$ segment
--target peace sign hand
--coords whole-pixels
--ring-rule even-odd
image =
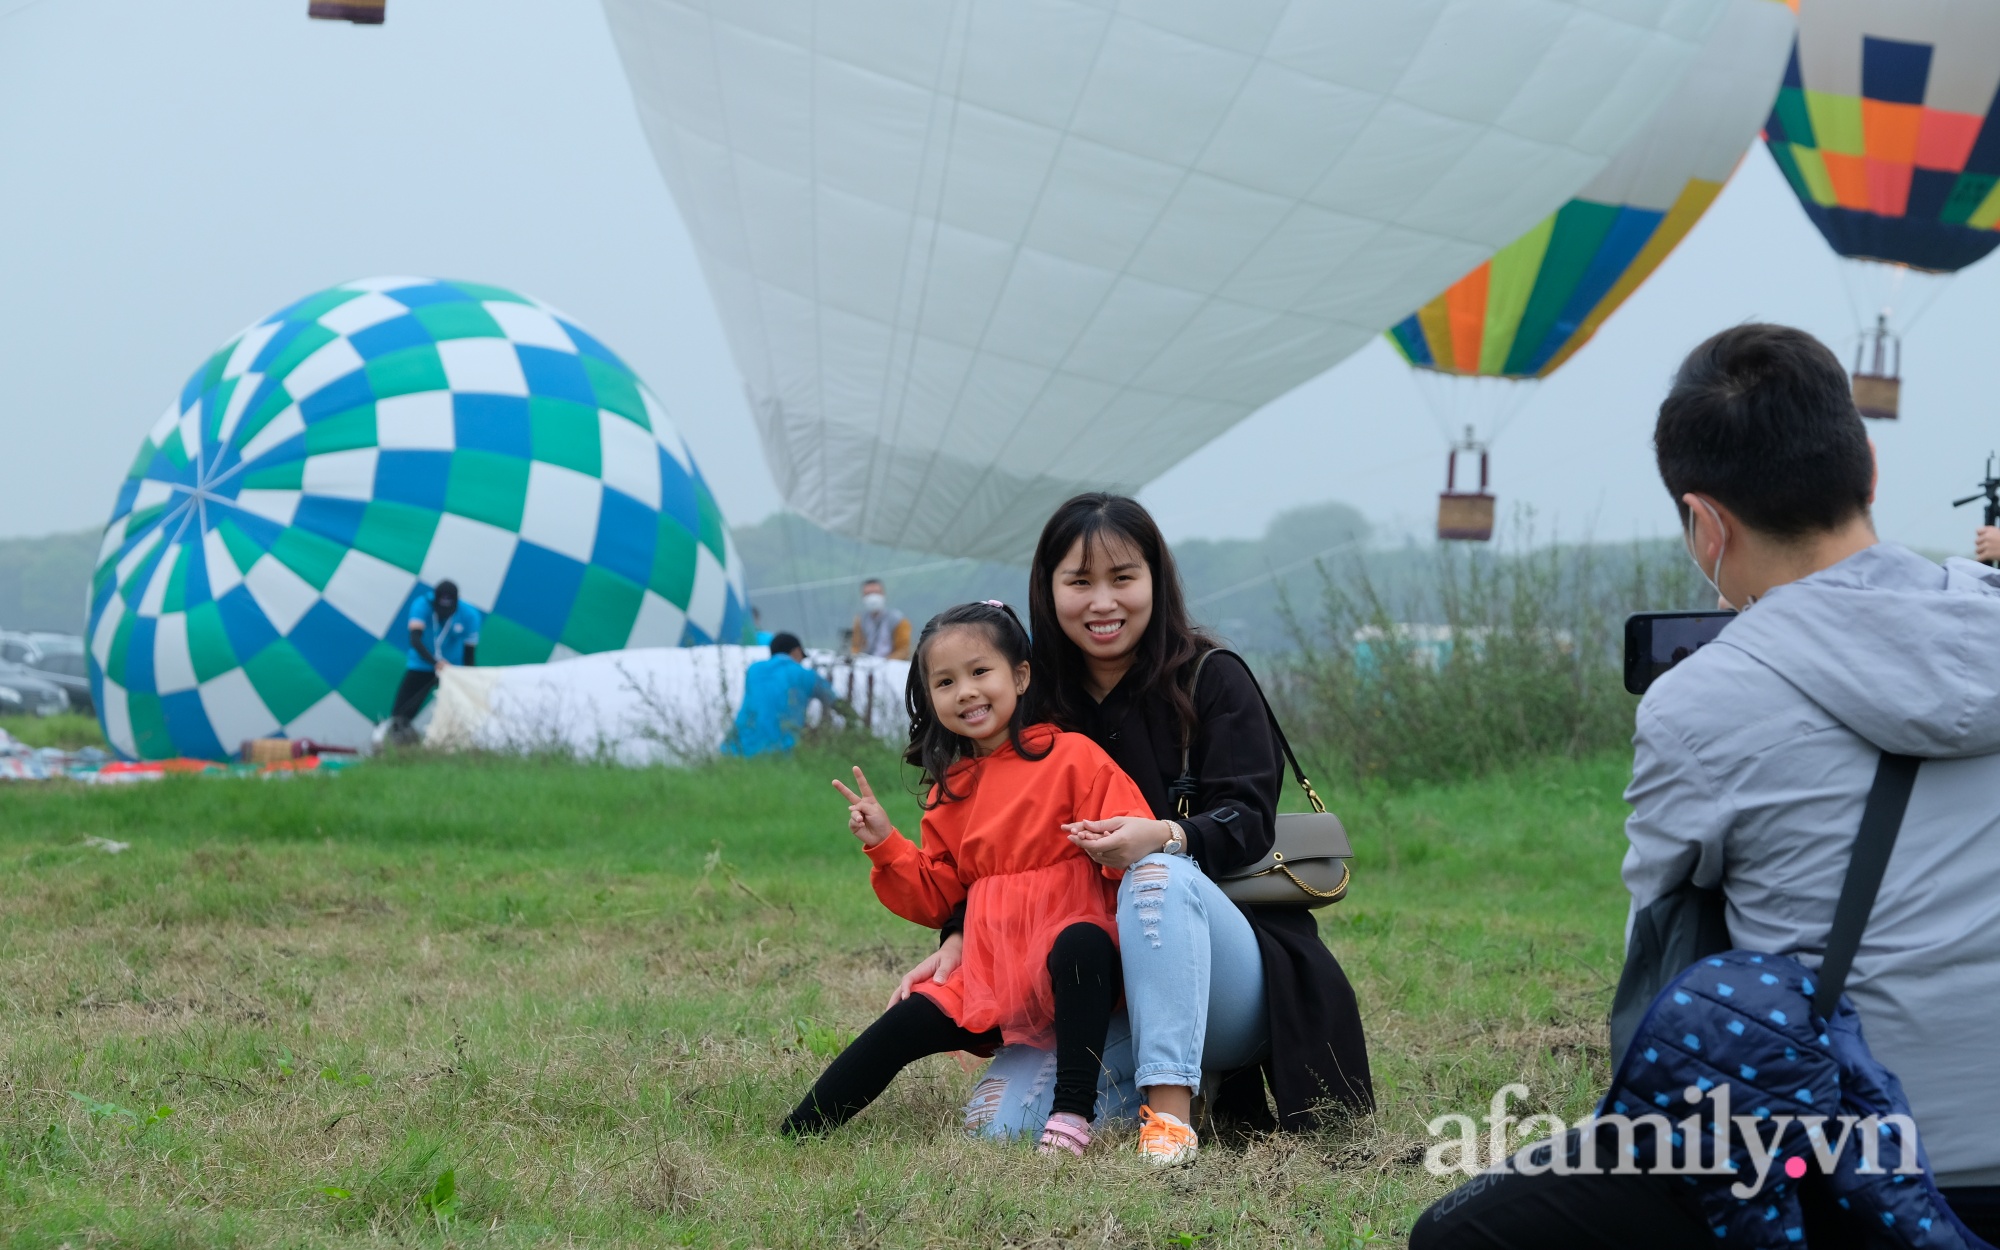
[[[848,828],[866,847],[872,848],[887,838],[893,830],[885,810],[874,794],[861,768],[854,765],[853,772],[860,794],[856,793],[837,779],[831,783],[850,804]]]

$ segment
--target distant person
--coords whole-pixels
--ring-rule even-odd
[[[1739,949],[1787,956],[1816,969],[1826,948],[1865,806],[1883,752],[1924,759],[1846,985],[1874,1056],[1902,1082],[1938,1184],[1958,1216],[1985,1240],[2000,1242],[2000,1071],[1991,1045],[2000,1012],[2000,740],[2000,574],[1960,559],[1940,565],[1877,537],[1871,520],[1878,466],[1841,362],[1813,336],[1787,327],[1747,323],[1718,334],[1689,353],[1660,407],[1653,438],[1658,470],[1703,577],[1737,618],[1651,686],[1638,705],[1623,874],[1634,916],[1686,882],[1723,892],[1730,941]],[[1691,1176],[1533,1172],[1491,1169],[1432,1206],[1411,1231],[1412,1250],[1700,1247],[1726,1244],[1690,1210]],[[1816,1175],[1801,1184],[1803,1224],[1789,1239],[1811,1247],[1964,1243],[1872,1238]],[[1572,1161],[1581,1154],[1575,1133],[1554,1147]],[[1750,1093],[1735,1089],[1735,1106],[1752,1106]]]
[[[851,716],[854,709],[838,697],[824,677],[805,665],[805,650],[799,638],[788,632],[779,632],[772,639],[770,657],[752,664],[746,671],[744,696],[731,733],[720,748],[726,754],[746,757],[791,751],[805,725],[807,707],[813,700]]]
[[[904,762],[919,767],[928,786],[919,847],[894,829],[858,765],[852,771],[859,794],[836,779],[832,784],[849,803],[848,829],[866,849],[873,886],[885,907],[916,924],[933,926],[962,915],[964,958],[951,973],[921,985],[892,1005],[834,1060],[782,1127],[787,1134],[822,1133],[839,1126],[875,1099],[901,1069],[923,1056],[962,1050],[989,1051],[1005,1042],[1053,1048],[1052,1106],[1040,1132],[1040,1153],[1082,1155],[1091,1142],[1107,1033],[1121,990],[1114,904],[1118,871],[1095,864],[1065,833],[1076,822],[1146,815],[1147,799],[1111,758],[1085,735],[1034,723],[1025,699],[1030,681],[1029,635],[1011,609],[993,601],[955,606],[927,623],[905,691],[914,718]]]
[[[775,636],[772,631],[765,630],[761,624],[761,609],[753,605],[751,609],[752,622],[749,631],[752,642],[756,645],[769,647],[773,641]]]
[[[861,585],[862,612],[856,616],[850,635],[850,652],[855,655],[870,655],[883,658],[908,659],[910,655],[910,623],[902,613],[888,606],[884,582],[877,578],[870,578]]]
[[[432,591],[419,593],[411,603],[407,624],[409,640],[405,672],[394,700],[389,735],[392,741],[406,743],[416,740],[412,722],[439,683],[440,674],[455,663],[474,667],[482,617],[478,610],[460,602],[458,588],[453,580],[442,580]]]

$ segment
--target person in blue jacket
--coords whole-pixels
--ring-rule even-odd
[[[804,664],[805,651],[800,640],[789,632],[778,632],[770,642],[770,657],[752,664],[746,672],[744,696],[731,733],[721,746],[723,753],[745,757],[792,750],[804,725],[807,706],[814,699],[849,716],[855,715],[850,705],[839,699],[826,679]]]
[[[415,740],[412,722],[439,683],[439,675],[452,664],[475,665],[482,616],[478,609],[461,603],[456,583],[445,579],[429,592],[420,591],[413,599],[407,615],[409,642],[405,672],[393,702],[389,738],[401,744]]]

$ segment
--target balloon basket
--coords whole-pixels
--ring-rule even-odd
[[[1467,541],[1486,542],[1492,539],[1496,509],[1496,497],[1486,493],[1459,493],[1447,491],[1440,493],[1436,534],[1438,541]]]
[[[355,24],[384,24],[385,18],[386,0],[309,0],[308,18],[322,20],[345,21]]]
[[[1900,390],[1900,340],[1888,327],[1888,313],[1880,314],[1874,329],[1863,333],[1857,348],[1854,368],[1851,372],[1853,401],[1862,417],[1882,420],[1898,419]]]
[[[1468,427],[1465,442],[1453,446],[1448,454],[1446,490],[1440,493],[1436,536],[1439,541],[1490,541],[1493,535],[1496,506],[1495,497],[1488,492],[1490,463],[1488,450],[1474,438],[1472,428]],[[1479,490],[1460,493],[1456,488],[1456,459],[1461,452],[1477,452],[1479,459]]]
[[[1856,373],[1852,380],[1852,392],[1855,405],[1862,417],[1880,420],[1896,420],[1899,414],[1900,380],[1897,376],[1865,373]]]

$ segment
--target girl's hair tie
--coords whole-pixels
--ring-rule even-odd
[[[999,608],[1004,610],[1007,606],[1004,602],[994,599],[989,599],[982,602],[988,606]]]

